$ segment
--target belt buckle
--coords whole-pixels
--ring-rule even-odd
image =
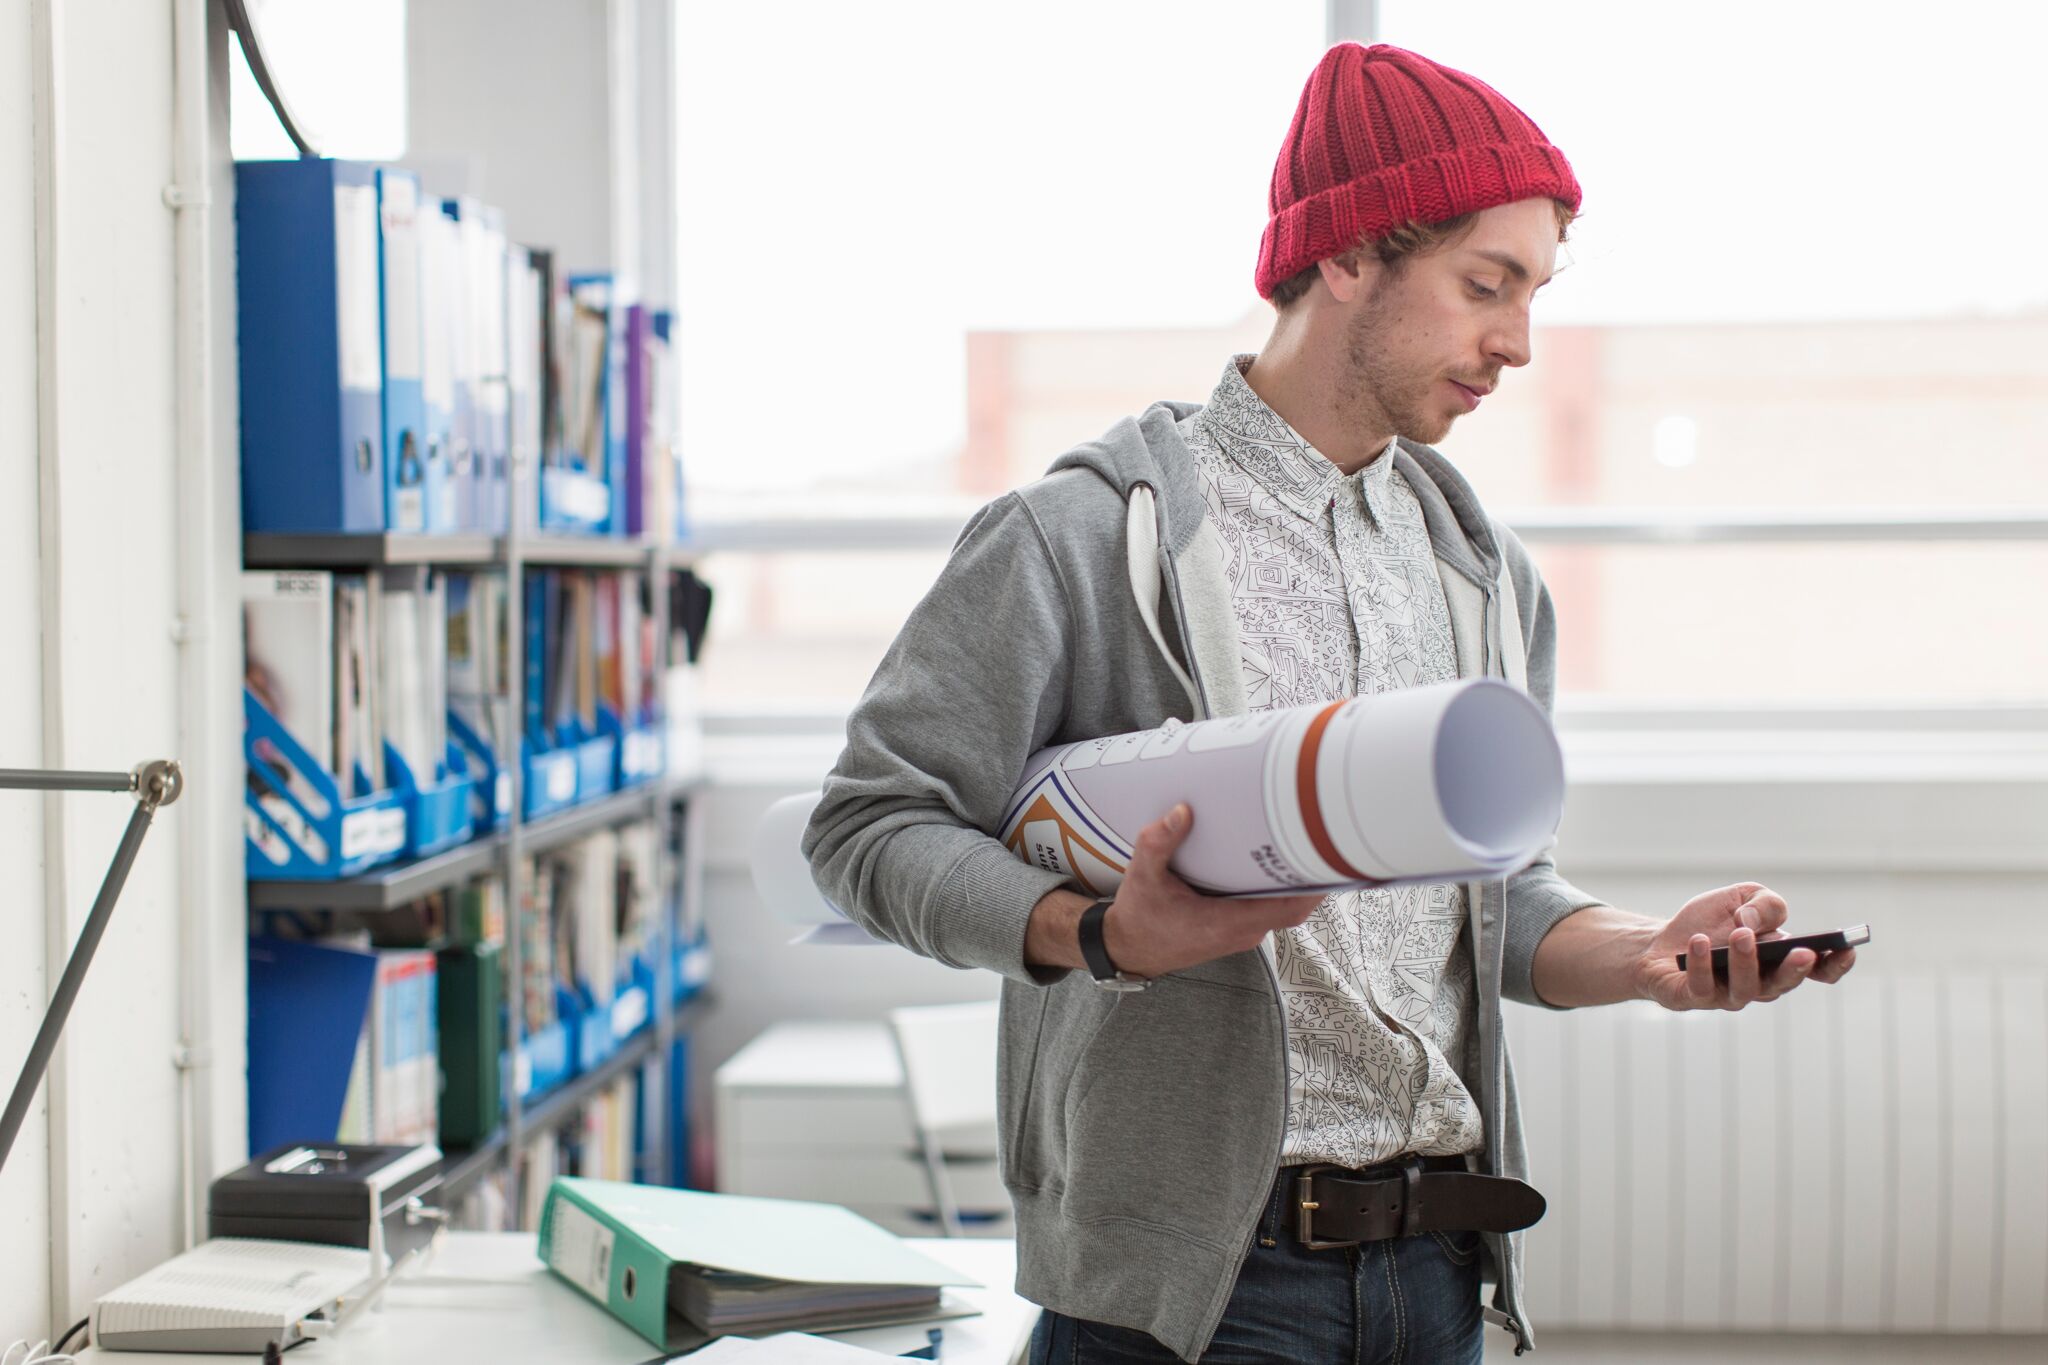
[[[1314,1196],[1312,1181],[1321,1172],[1342,1169],[1333,1163],[1322,1163],[1303,1167],[1296,1180],[1297,1238],[1309,1250],[1347,1248],[1359,1245],[1357,1241],[1319,1241],[1314,1234],[1314,1214],[1321,1206]]]

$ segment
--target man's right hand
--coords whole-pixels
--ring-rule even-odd
[[[1269,932],[1303,924],[1324,898],[1324,894],[1248,899],[1209,896],[1195,890],[1169,869],[1169,862],[1192,828],[1193,812],[1184,802],[1141,831],[1129,866],[1104,921],[1104,942],[1118,970],[1148,979],[1258,947]],[[1026,930],[1025,957],[1034,966],[1086,969],[1078,941],[1078,919],[1093,899],[1072,890],[1051,891],[1034,907]]]

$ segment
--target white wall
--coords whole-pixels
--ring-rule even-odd
[[[0,206],[0,563],[0,638],[10,645],[0,679],[0,765],[125,770],[148,758],[179,757],[187,764],[188,798],[163,812],[144,844],[67,1028],[44,1094],[0,1180],[0,1337],[53,1335],[83,1313],[92,1297],[175,1252],[183,1230],[179,1041],[181,842],[233,850],[239,774],[232,731],[180,734],[179,601],[181,536],[205,535],[214,561],[233,560],[235,523],[194,528],[180,511],[176,465],[175,218],[162,193],[172,181],[173,5],[109,0],[36,0],[0,18],[1,174],[12,189]],[[0,866],[7,867],[6,952],[0,954],[0,1068],[9,1086],[134,805],[121,794],[78,794],[47,798],[0,792]],[[204,907],[216,947],[211,988],[239,1001],[242,904],[238,891]],[[238,671],[238,631],[207,604],[188,632],[230,688]],[[216,1067],[237,1088],[242,1072],[240,1009],[229,1009]],[[240,1132],[229,1132],[223,1162],[239,1159]],[[232,426],[213,456],[233,464]]]
[[[37,544],[35,199],[31,25],[27,7],[16,5],[0,13],[0,210],[0,638],[12,643],[0,672],[0,764],[31,767],[41,762]],[[8,895],[0,917],[0,1084],[9,1090],[38,1023],[45,989],[42,887],[42,802],[27,793],[0,793],[0,867],[7,868]],[[45,1250],[48,1221],[46,1119],[40,1100],[0,1173],[0,1341],[47,1320],[49,1277]]]

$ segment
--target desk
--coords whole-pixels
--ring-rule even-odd
[[[435,1261],[401,1277],[387,1289],[382,1312],[364,1312],[333,1336],[288,1351],[290,1365],[395,1365],[399,1362],[490,1362],[494,1365],[637,1364],[661,1357],[646,1340],[547,1270],[538,1259],[533,1234],[449,1233]],[[986,1289],[956,1291],[982,1307],[983,1315],[943,1322],[947,1365],[1010,1365],[1021,1357],[1038,1309],[1013,1295],[1015,1244],[995,1239],[918,1239],[911,1243],[921,1251],[985,1282]],[[97,1365],[250,1365],[252,1356],[107,1352],[94,1348],[78,1356]],[[875,1350],[898,1351],[924,1346],[924,1327],[866,1329],[836,1338]]]
[[[892,1232],[908,1237],[927,1236],[938,1228],[930,1185],[911,1118],[897,1047],[885,1023],[853,1021],[785,1021],[770,1026],[717,1069],[714,1084],[714,1118],[720,1166],[716,1186],[726,1193],[842,1204]],[[1013,1236],[1011,1205],[995,1160],[996,1134],[993,1117],[984,1128],[940,1133],[954,1196],[974,1235]]]

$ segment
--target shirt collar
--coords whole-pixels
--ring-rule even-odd
[[[1242,353],[1231,358],[1200,416],[1224,453],[1266,491],[1298,515],[1320,521],[1344,475],[1256,394],[1243,376],[1256,356]],[[1384,480],[1391,468],[1390,451],[1385,451],[1351,478]]]

